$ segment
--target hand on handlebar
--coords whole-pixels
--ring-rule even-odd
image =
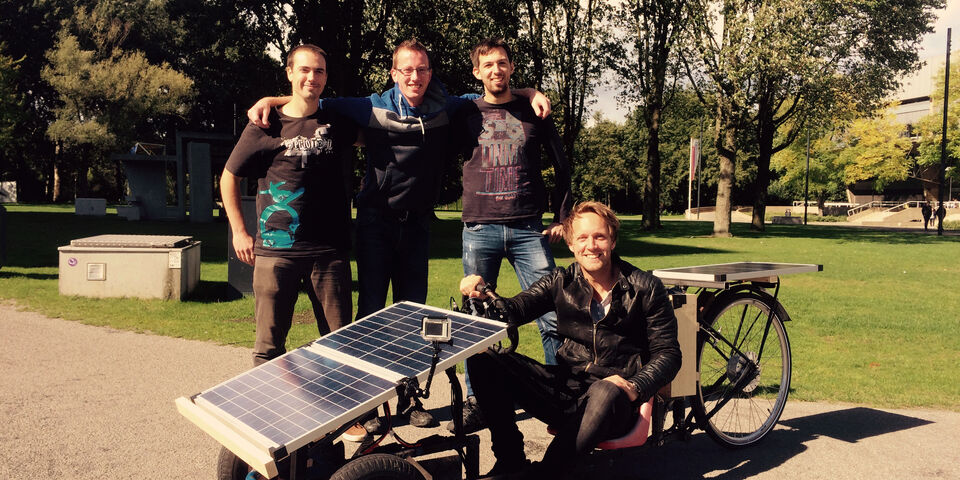
[[[460,283],[460,292],[464,295],[470,298],[477,298],[492,297],[487,286],[481,276],[473,274],[475,275],[469,275],[463,278]]]

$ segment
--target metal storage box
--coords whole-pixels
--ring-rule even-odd
[[[72,240],[69,246],[59,247],[59,291],[61,295],[73,295],[89,297],[126,297],[172,299],[181,300],[190,294],[198,285],[200,274],[200,242],[186,236],[129,235],[101,235]]]

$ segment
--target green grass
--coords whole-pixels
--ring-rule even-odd
[[[766,233],[749,232],[747,224],[733,224],[734,238],[711,238],[712,223],[664,219],[664,230],[652,233],[641,231],[639,217],[625,216],[617,250],[629,262],[646,269],[738,261],[773,261],[824,264],[824,272],[784,276],[780,298],[793,320],[787,324],[793,352],[792,399],[862,403],[885,407],[922,407],[960,410],[960,296],[955,291],[960,272],[960,238],[843,228],[839,226],[769,226]],[[252,298],[231,299],[226,286],[225,225],[164,222],[129,222],[110,215],[98,218],[74,216],[71,207],[7,206],[7,261],[0,271],[0,298],[13,300],[23,308],[90,324],[244,346],[253,345]],[[57,290],[57,248],[72,239],[104,233],[169,234],[192,235],[203,242],[201,284],[193,297],[185,302],[60,297]],[[438,212],[439,220],[434,222],[428,304],[446,307],[462,275],[459,212]],[[298,323],[292,331],[289,346],[301,345],[317,336],[307,299],[302,295],[297,308]],[[535,327],[529,325],[522,331],[522,351],[534,357],[541,355]],[[519,291],[514,273],[505,262],[498,284],[500,293],[510,295]],[[563,245],[553,247],[559,265],[568,265],[573,258]]]

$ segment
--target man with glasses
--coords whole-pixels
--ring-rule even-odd
[[[390,72],[395,86],[386,92],[368,97],[321,99],[321,108],[341,113],[361,126],[366,160],[366,172],[357,198],[356,249],[359,289],[357,319],[384,308],[388,284],[392,287],[394,302],[407,300],[422,303],[426,302],[430,227],[440,182],[446,163],[452,161],[450,119],[457,108],[466,104],[469,100],[447,95],[441,83],[432,81],[432,69],[426,47],[415,39],[408,39],[395,48]],[[412,406],[398,405],[400,413],[409,413],[411,424],[422,427],[434,426],[436,421],[417,401]],[[264,125],[270,106],[286,103],[288,97],[262,99],[247,112],[253,124]],[[538,91],[528,89],[519,93],[536,97],[545,115],[549,113],[549,102]],[[347,439],[363,438],[350,435]]]

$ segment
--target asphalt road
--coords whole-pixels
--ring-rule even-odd
[[[248,350],[205,343],[94,327],[16,310],[11,304],[0,305],[0,421],[0,479],[213,479],[219,444],[178,414],[173,399],[201,391],[247,369],[251,362]],[[704,434],[697,432],[689,442],[675,442],[662,447],[594,454],[582,461],[574,476],[582,478],[625,479],[757,478],[762,479],[960,479],[960,413],[928,410],[892,410],[853,405],[789,402],[780,425],[758,446],[732,452],[716,445]],[[549,441],[544,426],[532,418],[521,421],[530,459],[539,459]],[[441,420],[449,420],[445,379],[438,376],[428,405]],[[482,433],[481,473],[493,466],[488,434]],[[399,430],[405,439],[415,439],[420,435],[444,431],[441,427],[428,431],[407,426]]]

